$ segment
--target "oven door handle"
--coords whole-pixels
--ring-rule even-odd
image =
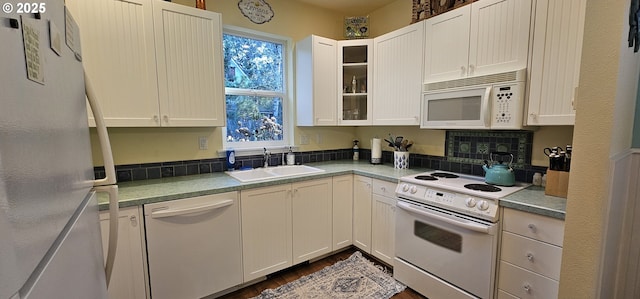
[[[426,217],[437,220],[460,227],[470,230],[491,235],[495,235],[495,225],[488,226],[476,223],[469,221],[463,221],[438,214],[436,211],[429,211],[422,209],[416,207],[406,202],[398,201],[397,206],[404,210]]]

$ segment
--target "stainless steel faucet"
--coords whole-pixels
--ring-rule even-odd
[[[265,147],[263,153],[264,166],[265,168],[269,166],[269,162],[270,156],[271,153]]]

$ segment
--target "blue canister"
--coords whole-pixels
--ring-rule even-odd
[[[227,170],[234,170],[236,161],[235,158],[235,150],[231,149],[227,149],[229,150],[226,150],[226,160]]]

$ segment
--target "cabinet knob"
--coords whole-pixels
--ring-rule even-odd
[[[166,115],[163,116],[163,121],[166,123],[170,122],[169,121],[169,117]]]
[[[159,122],[159,118],[158,115],[153,115],[153,118],[154,122],[158,123]]]
[[[537,227],[533,224],[529,224],[528,227],[529,228],[531,232],[535,233],[537,231]]]
[[[466,68],[465,66],[461,66],[461,74],[462,76],[466,75]]]
[[[379,188],[384,192],[386,192],[386,188],[384,186],[382,187]]]
[[[527,260],[529,260],[531,262],[535,261],[534,260],[534,255],[531,253],[527,253],[526,258],[527,256]]]
[[[529,284],[525,284],[524,286],[523,284],[523,288],[526,293],[530,294],[531,292],[531,286]]]
[[[537,119],[537,114],[533,113],[530,113],[529,117],[532,119]]]
[[[475,70],[475,66],[472,64],[470,65],[469,66],[469,75],[473,75],[473,74]]]

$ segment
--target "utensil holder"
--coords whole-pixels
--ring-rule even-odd
[[[394,151],[394,168],[399,169],[408,169],[409,167],[409,152],[406,152]]]

